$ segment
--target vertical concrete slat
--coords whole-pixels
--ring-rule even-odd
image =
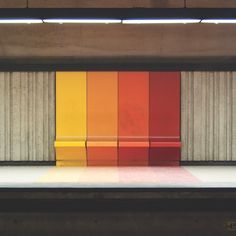
[[[44,90],[43,97],[43,108],[44,110],[43,115],[45,115],[46,119],[44,119],[43,126],[43,160],[44,160],[49,158],[49,145],[48,128],[48,118],[49,114],[48,105],[48,87],[49,81],[48,74],[47,72],[43,72],[42,79],[43,77],[43,92]]]
[[[21,154],[21,160],[23,160],[25,161],[29,159],[28,156],[28,146],[27,139],[28,121],[28,115],[27,117],[28,109],[28,77],[26,72],[23,72],[21,73],[20,74],[21,85],[20,90],[20,128],[21,132],[20,141],[21,150],[20,156]]]
[[[5,114],[5,102],[6,104],[5,97],[5,74],[4,72],[0,72],[0,159],[1,161],[5,160],[5,134],[6,136],[5,129]]]
[[[36,135],[35,133],[36,139],[36,146],[37,160],[39,161],[43,161],[44,149],[43,137],[44,125],[44,121],[43,117],[44,111],[44,87],[44,81],[43,72],[38,72],[36,75],[36,105],[35,109],[36,113],[36,121],[35,125],[36,129]]]
[[[200,72],[194,72],[194,77],[197,77],[198,79],[199,80],[194,79],[193,84],[194,102],[193,100],[194,114],[194,144],[193,142],[194,147],[194,151],[193,153],[195,160],[201,160],[201,135],[202,127],[201,129],[202,121],[202,117],[201,96],[198,95],[201,94],[202,85],[201,74]]]
[[[206,145],[206,160],[211,161],[215,160],[214,159],[214,145],[213,141],[214,137],[214,86],[213,88],[214,82],[214,73],[212,72],[207,72],[208,76],[207,80],[208,84],[207,93],[208,93],[208,97],[207,101],[208,105],[206,112],[208,112],[207,129],[207,141],[208,141]]]
[[[236,72],[233,72],[232,81],[232,105],[231,103],[232,109],[231,119],[232,125],[232,156],[232,160],[235,161],[236,161],[236,104],[235,106],[236,102]]]
[[[227,79],[225,76],[225,72],[219,72],[219,115],[218,113],[219,119],[219,161],[227,160],[226,143],[226,87]]]
[[[202,94],[201,99],[201,127],[198,128],[201,128],[201,155],[200,160],[204,160],[204,159],[206,156],[206,150],[207,138],[206,140],[207,134],[207,120],[208,116],[207,107],[207,85],[208,75],[206,72],[202,72],[204,73],[201,73],[201,90]]]
[[[34,160],[34,150],[33,133],[33,125],[34,121],[33,110],[34,97],[33,96],[34,93],[33,88],[34,90],[33,81],[34,81],[33,74],[34,74],[33,72],[29,72],[28,75],[28,95],[29,101],[28,107],[29,105],[28,112],[28,129],[29,127],[28,134],[29,138],[28,141],[29,151],[28,149],[29,156],[31,160]]]
[[[218,161],[219,159],[219,74],[215,72],[214,75],[214,110],[214,134],[213,138],[214,142],[214,161]]]
[[[4,160],[4,157],[6,161],[10,161],[11,159],[11,147],[12,149],[11,140],[11,108],[10,110],[11,106],[11,81],[10,76],[12,75],[8,72],[4,72],[5,88],[5,93],[4,97],[5,103],[5,116],[4,114],[5,120],[5,134],[4,138],[5,142],[3,144],[5,147],[5,155],[3,158]]]
[[[181,156],[182,160],[187,161],[188,159],[188,155],[187,148],[184,146],[188,146],[188,134],[187,129],[188,131],[188,125],[184,125],[188,122],[187,114],[188,110],[187,108],[188,104],[188,97],[186,93],[184,92],[182,92],[181,95],[181,116],[182,114],[181,121],[181,131],[182,135],[181,139],[182,143]],[[188,78],[186,75],[187,72],[181,72],[181,91],[186,91],[187,90],[186,88],[188,85]]]
[[[19,161],[21,160],[21,147],[20,143],[21,133],[21,128],[20,126],[21,122],[21,118],[20,95],[21,83],[20,72],[13,72],[11,78],[11,86],[12,84],[11,91],[11,123],[11,140],[12,144],[11,149],[11,158],[14,158],[14,160]]]
[[[231,119],[232,109],[232,72],[225,72],[226,76],[226,114],[226,157],[227,161],[231,161],[232,159],[232,123]]]
[[[56,126],[55,119],[55,95],[56,97],[55,90],[56,79],[55,76],[55,72],[48,72],[48,80],[49,78],[48,85],[48,125],[48,133],[49,145],[48,143],[49,149],[49,159],[50,161],[54,161],[55,159],[54,142],[55,138],[55,124]]]
[[[183,97],[184,94],[186,96],[184,96],[186,100],[182,100],[181,103],[181,107],[183,106],[182,112],[186,108],[185,115],[184,117],[181,113],[181,121],[182,119],[181,128],[182,130],[186,129],[186,134],[185,132],[186,137],[185,138],[183,133],[181,136],[182,143],[181,150],[184,154],[184,150],[186,150],[186,158],[181,160],[187,160],[191,161],[193,158],[194,147],[193,142],[194,139],[193,132],[190,131],[193,129],[194,120],[194,116],[190,114],[194,114],[194,110],[193,101],[194,97],[193,88],[194,77],[193,72],[184,72],[184,81],[185,85],[186,86],[182,87],[181,93]],[[187,104],[184,107],[183,104]]]

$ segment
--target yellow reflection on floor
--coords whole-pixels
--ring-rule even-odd
[[[85,183],[115,183],[119,182],[118,168],[116,167],[108,167],[110,168],[104,167],[91,167],[87,168],[84,168],[84,171],[81,173],[80,178],[80,182]]]
[[[46,183],[61,183],[65,182],[72,183],[76,183],[81,182],[81,177],[80,179],[81,174],[85,171],[85,168],[73,167],[53,167],[47,172],[37,180],[37,182]]]

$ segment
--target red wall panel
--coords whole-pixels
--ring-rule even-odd
[[[119,117],[118,120],[119,150],[119,158],[118,156],[119,165],[148,165],[148,149],[149,143],[148,144],[149,129],[149,72],[119,72],[118,110]]]
[[[180,72],[150,72],[150,115],[149,125],[150,141],[150,155],[149,159],[151,165],[161,165],[168,164],[172,161],[174,166],[180,159]]]

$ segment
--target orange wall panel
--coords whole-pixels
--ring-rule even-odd
[[[88,164],[89,166],[100,165],[104,166],[109,165],[117,165],[117,147],[118,125],[118,72],[88,72],[87,77],[87,113],[88,111],[87,120],[87,130],[88,135],[87,148]]]
[[[87,75],[87,129],[88,140],[117,140],[117,127],[118,117],[118,72],[88,72]]]

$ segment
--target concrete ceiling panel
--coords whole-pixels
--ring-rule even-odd
[[[151,8],[155,7],[164,8],[180,8],[184,6],[184,0],[29,0],[29,7],[36,8],[52,8],[56,7],[61,8],[111,8],[127,8],[138,7]]]
[[[0,8],[25,8],[27,5],[27,0],[0,0]]]
[[[42,57],[46,58],[57,57],[88,58],[103,58],[136,57],[140,58],[145,57],[179,58],[186,57],[190,57],[194,58],[201,57],[227,57],[236,56],[236,34],[235,27],[231,25],[202,25],[198,24],[194,25],[155,25],[151,26],[127,25],[68,25],[55,25],[44,24],[40,25],[20,25],[22,26],[4,25],[0,26],[0,32],[5,32],[0,34],[0,59],[19,58],[38,58]]]
[[[236,8],[236,0],[186,0],[187,6],[187,7],[192,8]]]

